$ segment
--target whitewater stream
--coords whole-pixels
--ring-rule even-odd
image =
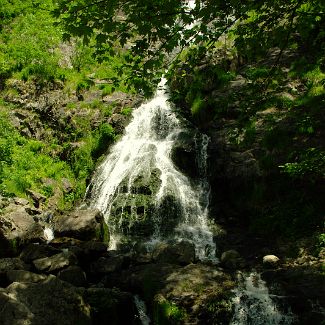
[[[286,304],[285,297],[276,295],[270,295],[269,290],[266,285],[265,281],[262,280],[260,274],[255,272],[252,272],[246,275],[240,275],[238,280],[240,285],[234,290],[234,295],[232,302],[234,309],[234,315],[229,325],[287,325],[295,323],[296,319]]]

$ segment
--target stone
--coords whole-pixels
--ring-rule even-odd
[[[60,280],[68,282],[74,286],[78,287],[82,287],[86,286],[87,282],[86,275],[84,271],[78,266],[69,266],[69,267],[60,271],[57,276]]]
[[[194,244],[186,241],[182,241],[174,244],[162,243],[158,244],[154,249],[152,255],[153,260],[162,263],[166,263],[184,265],[190,264],[195,262],[195,248]]]
[[[29,263],[30,263],[34,260],[52,256],[61,252],[60,250],[46,244],[42,244],[32,243],[23,248],[23,249],[20,255],[20,257],[24,262]]]
[[[76,210],[69,214],[61,216],[54,216],[53,220],[55,237],[70,237],[82,240],[108,240],[107,227],[105,223],[103,215],[100,211],[95,209],[96,210]]]
[[[27,199],[21,198],[16,197],[15,199],[14,197],[14,201],[16,205],[20,205],[24,206],[29,205],[29,201]]]
[[[73,324],[84,325],[91,325],[90,307],[85,301],[81,293],[67,283],[60,280],[53,276],[50,276],[44,281],[36,283],[22,283],[14,282],[5,289],[0,289],[0,305],[2,306],[0,310],[0,323],[4,325],[35,325],[52,324],[69,325]]]
[[[72,192],[73,190],[73,186],[70,181],[66,178],[62,178],[61,180],[62,186],[63,191],[68,194]]]
[[[135,238],[137,242],[139,237],[143,238],[145,237],[149,238],[155,231],[155,224],[154,215],[161,209],[156,209],[155,204],[156,206],[155,196],[160,188],[161,182],[160,177],[161,171],[153,166],[147,170],[133,179],[132,180],[132,184],[128,184],[129,182],[128,178],[124,178],[116,191],[114,201],[111,208],[109,223],[112,228],[117,227],[124,236],[123,240],[129,240]],[[153,146],[152,150],[156,150]]]
[[[26,264],[21,260],[18,258],[4,258],[0,259],[0,287],[4,287],[8,286],[9,282],[8,283],[7,273],[14,270],[29,270],[30,266]]]
[[[280,260],[277,256],[273,255],[265,255],[263,258],[263,266],[267,268],[273,268],[278,266],[280,261]]]
[[[30,190],[26,190],[26,193],[30,196],[34,203],[34,206],[37,208],[39,208],[43,202],[44,203],[46,201],[46,197],[43,195],[37,192]]]
[[[30,207],[26,207],[25,210],[28,214],[32,216],[39,215],[42,213],[42,210],[40,209]],[[34,219],[35,221],[35,218]]]
[[[91,272],[94,274],[103,274],[117,272],[121,271],[123,267],[125,260],[124,256],[120,255],[116,255],[118,256],[113,256],[108,258],[102,257],[101,257],[96,261],[91,264]]]
[[[34,260],[33,263],[35,267],[38,271],[44,272],[48,272],[48,273],[57,271],[71,265],[75,265],[77,263],[77,259],[75,255],[72,253],[68,251],[67,251],[52,256]]]
[[[22,259],[16,258],[1,258],[0,261],[0,273],[4,273],[11,270],[28,270],[29,268],[30,267],[21,260]]]
[[[35,283],[43,281],[47,279],[47,276],[30,272],[25,270],[11,270],[7,271],[6,275],[9,283],[17,282],[22,283]]]
[[[70,248],[76,245],[80,245],[82,242],[83,241],[74,238],[66,237],[55,237],[50,243],[50,245],[58,249]]]
[[[43,224],[40,222],[35,221],[33,217],[26,211],[24,206],[12,204],[10,204],[6,209],[3,215],[0,216],[0,256],[8,256],[17,255],[20,251],[22,246],[28,244],[32,242],[45,242]]]
[[[3,209],[7,207],[10,203],[10,198],[4,197],[0,195],[0,209]]]
[[[242,259],[239,253],[235,250],[230,250],[223,252],[221,256],[221,261],[220,259],[222,266],[223,266],[230,269],[235,269],[239,267],[242,262]]]
[[[90,264],[104,254],[106,254],[108,249],[106,244],[101,242],[93,241],[89,241],[85,242],[82,242],[76,245],[69,247],[69,250],[73,252],[77,257],[81,266],[89,267]]]
[[[126,288],[130,288],[141,295],[142,298],[154,311],[161,312],[164,306],[159,302],[165,301],[165,307],[172,307],[168,310],[177,310],[182,311],[183,321],[175,322],[170,318],[165,319],[165,324],[219,324],[218,320],[223,318],[227,320],[219,323],[222,324],[229,324],[232,313],[230,300],[232,296],[232,290],[235,285],[230,276],[214,266],[210,266],[201,264],[190,264],[184,267],[177,265],[162,263],[143,265],[128,269],[125,273],[118,274],[120,282],[124,278]],[[159,323],[156,318],[156,323]]]
[[[135,316],[137,313],[136,307],[134,303],[134,299],[132,294],[125,292],[123,292],[116,288],[111,289],[103,288],[88,288],[85,293],[85,301],[92,307],[91,312],[92,320],[93,324],[123,324],[134,325],[139,324],[136,320]]]

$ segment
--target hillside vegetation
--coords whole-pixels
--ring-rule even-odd
[[[126,99],[130,101],[134,92],[130,86],[128,91],[121,75],[119,86],[113,85],[123,62],[122,56],[106,57],[105,63],[100,63],[94,59],[91,47],[84,44],[78,36],[69,41],[63,41],[63,29],[56,24],[51,12],[54,7],[52,1],[3,1],[0,11],[1,22],[0,31],[0,87],[1,91],[0,114],[0,195],[26,197],[29,190],[38,192],[46,197],[48,201],[64,209],[72,207],[77,200],[83,197],[92,172],[99,157],[106,152],[108,145],[114,142],[121,129],[115,130],[111,121],[113,114],[119,114],[126,119],[130,114],[131,110]],[[114,91],[119,95],[114,99],[108,99]]]

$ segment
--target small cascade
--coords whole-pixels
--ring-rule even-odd
[[[215,246],[213,242],[213,236],[208,226],[209,185],[206,180],[206,169],[207,149],[209,138],[204,135],[196,135],[195,141],[198,149],[197,164],[199,179],[195,181],[183,174],[175,165],[172,159],[172,150],[181,135],[189,132],[173,111],[168,101],[168,96],[165,78],[159,85],[155,96],[149,101],[134,111],[131,123],[126,127],[125,134],[115,145],[98,170],[90,186],[90,205],[101,210],[104,214],[110,229],[111,237],[111,248],[115,248],[117,244],[133,239],[137,241],[157,242],[165,240],[187,240],[195,244],[197,256],[201,259],[215,259]]]
[[[138,316],[140,321],[142,325],[149,325],[151,321],[148,315],[147,314],[147,309],[144,301],[140,299],[141,298],[137,295],[135,295],[134,298],[134,302],[138,312]]]
[[[289,308],[284,305],[284,297],[272,295],[271,296],[264,280],[262,280],[260,274],[253,272],[246,277],[240,280],[240,284],[238,288],[234,290],[235,295],[232,302],[234,307],[234,315],[230,325],[243,325],[247,324],[252,325],[285,325],[294,324],[295,318]]]

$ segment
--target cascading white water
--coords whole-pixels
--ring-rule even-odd
[[[138,313],[138,317],[142,325],[149,325],[151,321],[147,314],[147,309],[144,301],[140,299],[141,298],[137,295],[135,295],[134,298],[134,302],[136,306]]]
[[[261,278],[260,274],[253,272],[240,281],[241,283],[239,287],[234,290],[235,295],[232,302],[234,307],[234,315],[230,325],[282,325],[294,324],[295,319],[294,315],[289,310],[285,313],[280,310],[275,300],[281,300],[281,297],[275,296],[271,296],[265,282]]]
[[[134,111],[131,123],[126,127],[125,134],[115,145],[105,160],[99,168],[92,182],[91,197],[91,206],[100,209],[108,222],[111,216],[112,206],[123,181],[127,183],[124,190],[130,199],[135,196],[132,190],[132,185],[139,175],[146,177],[154,170],[159,170],[160,183],[155,198],[156,212],[159,210],[159,206],[168,196],[172,196],[179,204],[179,208],[173,211],[179,215],[172,216],[177,219],[177,224],[172,233],[167,234],[169,238],[189,240],[195,244],[197,256],[201,259],[207,258],[207,253],[212,260],[215,255],[215,247],[212,234],[208,227],[207,213],[209,188],[205,178],[208,138],[203,135],[199,161],[199,165],[201,180],[195,184],[176,168],[171,158],[172,149],[178,137],[184,130],[180,121],[172,110],[168,102],[168,95],[166,89],[166,81],[164,78],[159,85],[155,96],[149,101]],[[160,225],[164,223],[164,217],[161,213],[153,213],[153,222],[156,228],[150,240],[157,241],[163,240],[166,234],[162,235],[160,231]],[[122,232],[115,226],[111,231],[111,249],[118,241]],[[119,223],[122,224],[123,212]]]

